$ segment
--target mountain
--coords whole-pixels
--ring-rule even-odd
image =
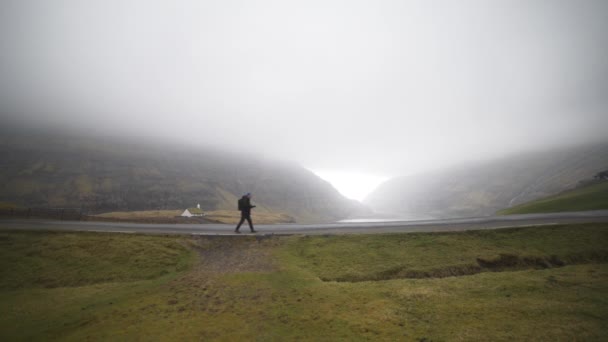
[[[61,207],[84,208],[94,213],[109,211],[164,209],[181,209],[194,206],[198,203],[206,210],[236,210],[237,199],[244,193],[251,191],[256,210],[289,214],[299,222],[315,222],[334,221],[365,210],[360,203],[345,198],[327,182],[295,163],[258,158],[250,155],[213,149],[134,139],[62,134],[19,129],[11,130],[5,129],[0,140],[0,202],[8,202],[28,207]]]
[[[404,214],[422,214],[442,218],[492,215],[499,210],[555,194],[575,187],[579,181],[591,178],[598,172],[608,168],[608,143],[564,148],[547,151],[536,151],[481,163],[473,163],[417,175],[393,178],[382,184],[363,201],[375,211]]]

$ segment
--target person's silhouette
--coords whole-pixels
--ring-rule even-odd
[[[243,195],[241,199],[238,200],[238,208],[241,212],[241,218],[238,224],[235,229],[235,233],[240,233],[239,229],[245,220],[247,220],[252,233],[256,232],[253,226],[251,218],[251,209],[257,207],[251,204],[250,200],[252,196],[251,193],[246,193],[248,194]]]

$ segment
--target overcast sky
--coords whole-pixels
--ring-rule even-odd
[[[304,1],[208,1],[52,0],[46,1],[0,0],[0,97],[3,117],[72,126],[86,132],[166,137],[192,142],[249,149],[254,153],[293,160],[313,170],[360,173],[382,177],[418,172],[469,159],[490,158],[528,149],[608,137],[608,1],[561,0],[399,1],[308,0]]]

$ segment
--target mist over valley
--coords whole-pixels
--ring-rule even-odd
[[[51,0],[0,0],[0,341],[608,341],[608,0],[254,0]]]

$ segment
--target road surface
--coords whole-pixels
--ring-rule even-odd
[[[601,222],[608,222],[608,210],[559,213],[516,215],[450,219],[395,222],[308,224],[289,224],[255,225],[258,235],[277,234],[358,234],[455,231],[488,229],[578,223]],[[0,224],[0,230],[40,230],[73,231],[117,232],[130,233],[169,234],[226,235],[234,235],[234,225],[220,224],[153,224],[75,221],[40,220],[30,219],[1,219]],[[248,227],[243,226],[240,235],[250,235]]]

